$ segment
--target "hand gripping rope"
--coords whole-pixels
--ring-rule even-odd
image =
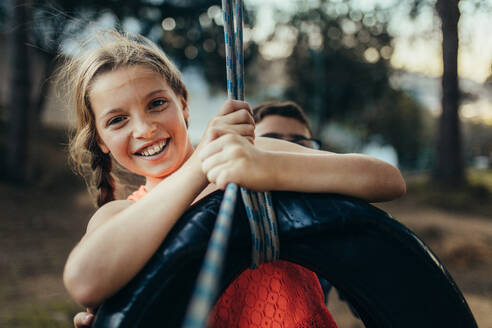
[[[183,327],[188,328],[198,328],[205,327],[207,318],[215,300],[228,240],[235,205],[238,186],[230,183],[226,188],[214,229],[208,247],[205,257],[185,319]],[[251,231],[252,249],[252,259],[251,268],[257,268],[262,262],[271,262],[279,259],[279,243],[277,222],[273,208],[270,193],[251,192],[241,187],[241,195],[246,208],[247,215]],[[242,0],[235,0],[234,15],[233,14],[233,0],[222,0],[222,4],[226,54],[227,86],[229,99],[244,100],[244,69],[243,46],[243,9]],[[236,29],[234,34],[234,21]]]

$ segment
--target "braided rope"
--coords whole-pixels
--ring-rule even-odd
[[[206,326],[206,321],[216,296],[218,280],[220,278],[232,221],[238,187],[236,184],[229,184],[226,188],[217,219],[197,282],[185,319],[183,327],[188,328],[201,328]],[[251,231],[252,249],[252,260],[251,267],[256,268],[265,261],[271,262],[279,258],[279,244],[277,222],[273,208],[270,192],[261,193],[251,192],[241,187],[241,193],[246,210]],[[226,48],[226,65],[228,98],[244,100],[244,69],[243,46],[243,11],[242,0],[236,0],[236,5],[233,12],[232,0],[222,0],[225,44]],[[233,16],[236,24],[236,33],[234,33]]]
[[[227,242],[229,237],[233,213],[236,201],[237,190],[238,188],[236,184],[229,184],[226,188],[225,194],[219,209],[219,214],[214,228],[200,273],[193,293],[191,302],[188,308],[183,327],[188,328],[202,328],[206,326],[206,321],[216,296],[218,280],[220,278]]]

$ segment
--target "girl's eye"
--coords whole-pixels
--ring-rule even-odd
[[[151,101],[149,105],[149,109],[160,108],[167,104],[168,102],[167,100],[161,99],[156,99],[152,101]]]
[[[108,121],[107,125],[109,126],[114,125],[116,125],[122,122],[126,119],[124,116],[119,116],[112,118]]]

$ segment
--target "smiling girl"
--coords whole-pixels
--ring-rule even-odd
[[[197,200],[230,183],[235,183],[252,190],[287,190],[346,194],[370,201],[390,200],[401,196],[405,191],[405,185],[399,171],[390,165],[370,157],[353,154],[340,155],[311,149],[280,140],[254,137],[254,123],[249,105],[241,101],[227,100],[209,124],[199,145],[194,150],[187,133],[187,120],[190,115],[187,90],[178,71],[157,46],[142,38],[134,39],[108,31],[99,47],[67,62],[62,70],[77,118],[77,128],[70,145],[70,154],[80,170],[89,167],[93,174],[92,183],[98,191],[97,198],[98,209],[90,219],[86,233],[70,254],[66,263],[63,277],[66,288],[76,301],[89,308],[95,307],[119,290],[138,273],[153,254],[181,215]],[[279,302],[272,305],[275,312],[286,314],[281,326],[288,327],[310,326],[315,317],[325,323],[324,327],[334,327],[334,323],[322,302],[321,290],[314,273],[288,262],[280,261],[261,265],[257,270],[244,271],[238,279],[256,274],[264,275],[271,271],[279,274],[280,292],[291,296],[289,305],[306,310],[300,317],[292,318]],[[114,161],[131,171],[145,178],[145,185],[127,199],[114,199],[115,181],[112,171]],[[232,316],[226,321],[212,320],[211,326],[232,327],[238,325],[239,317]],[[295,289],[296,281],[300,276],[303,280],[301,284],[306,291],[301,294]],[[229,309],[220,298],[214,313]]]

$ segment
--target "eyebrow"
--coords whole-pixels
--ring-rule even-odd
[[[120,108],[114,108],[105,112],[101,115],[101,119],[102,119],[115,113],[121,112],[123,110]],[[158,89],[148,93],[145,97],[144,95],[144,99],[147,99],[151,97],[156,94],[161,93],[161,92],[168,93],[168,91],[164,89]]]
[[[152,91],[145,96],[144,98],[146,99],[158,93],[165,92],[163,93],[168,93],[168,90],[162,89],[158,89],[153,91]]]

